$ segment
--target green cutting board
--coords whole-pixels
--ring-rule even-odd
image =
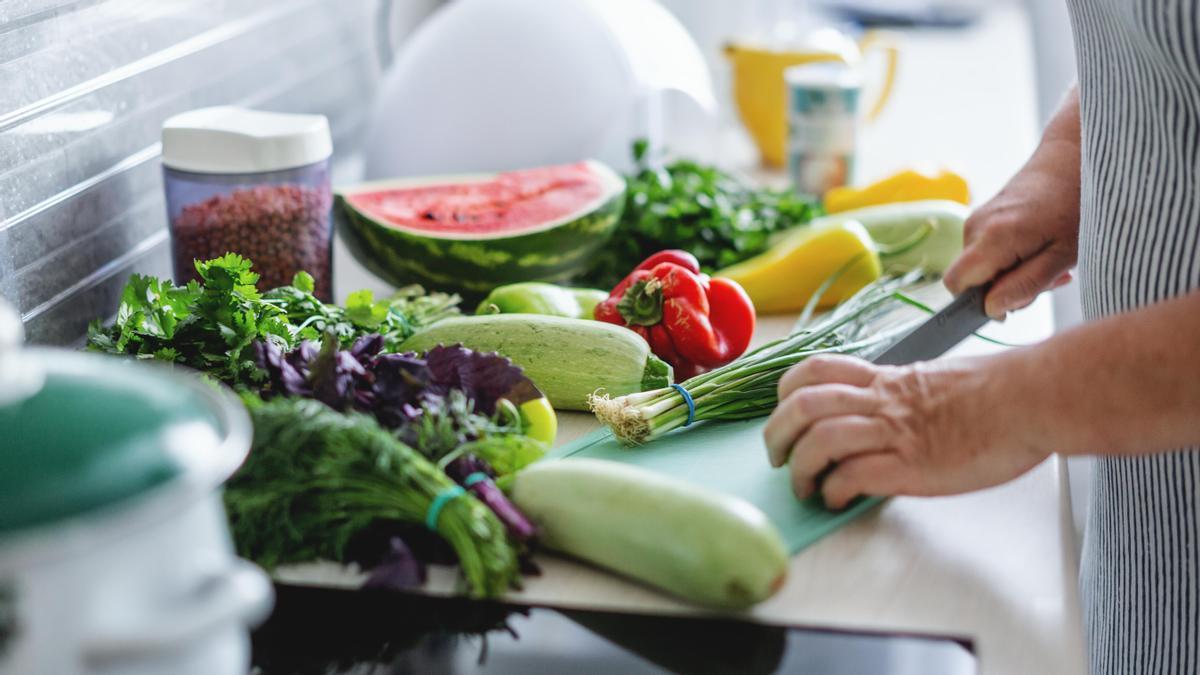
[[[878,505],[882,499],[861,499],[841,512],[831,512],[815,497],[800,501],[792,494],[788,470],[770,468],[761,436],[765,418],[746,421],[700,423],[688,429],[676,431],[643,446],[631,448],[620,444],[606,427],[554,450],[550,456],[560,458],[583,457],[622,462],[677,477],[710,489],[738,496],[759,507],[778,528],[791,552],[795,553],[850,522]]]

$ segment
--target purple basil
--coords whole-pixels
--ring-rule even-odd
[[[299,348],[285,356],[280,347],[272,341],[256,341],[254,345],[257,364],[267,373],[267,389],[264,394],[278,394],[288,396],[307,396],[311,394],[307,381],[307,373],[302,373],[293,365],[291,356],[299,352]]]
[[[461,390],[474,402],[476,411],[485,415],[493,415],[499,398],[507,398],[516,405],[541,396],[520,368],[506,358],[495,353],[481,353],[470,350],[460,345],[434,347],[424,354],[431,375],[431,380],[434,385],[446,391],[453,389]]]
[[[314,398],[337,410],[348,410],[356,404],[358,390],[371,382],[374,378],[350,352],[338,350],[336,339],[327,339],[316,359],[312,364],[309,379]]]
[[[350,352],[352,356],[365,366],[369,366],[371,360],[379,354],[383,349],[385,341],[382,335],[378,334],[373,334],[359,337],[352,346]]]
[[[306,380],[311,376],[311,364],[318,356],[320,348],[316,342],[305,340],[299,344],[297,348],[287,354],[285,358],[288,363]]]
[[[486,416],[495,414],[498,401],[503,398],[517,404],[540,397],[540,393],[519,367],[506,358],[494,353],[480,353],[460,346],[438,346],[428,351],[423,358],[413,354],[381,353],[385,343],[379,334],[360,337],[349,350],[339,350],[334,339],[328,337],[320,349],[315,342],[304,341],[291,351],[284,354],[275,343],[259,342],[255,344],[257,364],[267,373],[267,382],[262,394],[313,397],[338,410],[356,409],[371,413],[388,428],[399,428],[421,416],[425,405],[436,399],[444,399],[452,391],[461,391],[471,402],[475,413]]]
[[[430,373],[424,361],[412,355],[404,354],[384,354],[375,358],[371,363],[374,381],[370,391],[370,410],[383,425],[390,428],[397,428],[413,420],[421,414],[419,404],[421,395],[430,386]]]

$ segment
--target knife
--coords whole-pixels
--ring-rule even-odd
[[[988,283],[969,289],[958,296],[948,305],[895,344],[871,360],[877,365],[903,365],[932,359],[940,356],[985,325],[990,320],[984,309],[984,300],[992,284]]]

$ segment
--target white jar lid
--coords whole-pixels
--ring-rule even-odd
[[[795,88],[834,90],[844,90],[861,89],[863,85],[863,76],[860,68],[835,61],[826,61],[801,64],[785,68],[784,77],[789,86]]]
[[[258,111],[231,106],[220,106],[193,110],[176,115],[164,121],[162,135],[162,161],[165,166],[184,171],[219,174],[257,173],[295,168],[315,163],[332,156],[332,144],[328,121],[324,115],[294,114]]]

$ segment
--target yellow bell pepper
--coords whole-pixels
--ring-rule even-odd
[[[797,228],[764,253],[719,272],[713,276],[729,278],[739,283],[750,296],[758,312],[763,314],[795,312],[803,309],[825,282],[836,275],[836,279],[820,298],[818,308],[827,308],[836,305],[879,277],[882,272],[881,262],[872,240],[863,225],[852,220]]]
[[[949,170],[943,170],[933,173],[916,170],[906,170],[865,187],[840,187],[829,190],[824,197],[824,206],[827,213],[837,213],[871,206],[901,202],[929,200],[950,200],[965,204],[970,204],[969,186],[963,177]]]

